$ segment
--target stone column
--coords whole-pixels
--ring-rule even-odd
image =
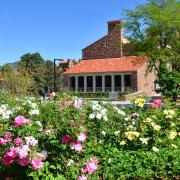
[[[96,80],[94,74],[93,77],[93,92],[96,92]]]
[[[87,76],[84,76],[84,92],[87,92]]]
[[[121,74],[121,91],[124,92],[124,74]]]
[[[78,92],[78,76],[75,76],[75,91]]]
[[[111,91],[114,92],[115,90],[115,84],[114,79],[115,81],[114,75],[111,75]]]
[[[105,92],[105,75],[102,75],[102,92]]]

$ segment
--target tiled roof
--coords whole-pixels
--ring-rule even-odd
[[[66,71],[65,74],[73,74],[92,73],[98,73],[117,72],[133,72],[138,70],[147,60],[147,58],[145,57],[127,56],[128,57],[117,58],[99,59],[85,60],[79,61],[81,62],[75,65],[71,68]]]

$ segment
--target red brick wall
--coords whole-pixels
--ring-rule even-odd
[[[119,31],[114,31],[112,32],[106,36],[97,41],[88,47],[82,50],[82,58],[85,59],[97,59],[110,58],[114,58],[121,57],[121,32]],[[108,47],[105,47],[105,44],[106,42]]]
[[[150,72],[152,73],[147,73],[146,75],[147,63],[143,63],[145,64],[138,70],[137,74],[138,90],[138,91],[142,91],[146,94],[144,95],[151,96],[156,95],[156,93],[154,91],[154,81],[156,77],[156,75],[154,71]]]

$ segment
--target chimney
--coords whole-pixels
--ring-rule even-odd
[[[118,32],[118,30],[121,34],[121,30],[122,26],[121,20],[114,20],[106,22],[108,23],[108,34],[112,33],[113,32]]]

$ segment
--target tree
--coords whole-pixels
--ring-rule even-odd
[[[176,99],[178,94],[180,94],[180,86],[179,82],[180,78],[180,73],[176,72],[178,71],[173,70],[170,72],[167,67],[167,66],[163,65],[165,66],[161,66],[160,73],[158,73],[157,80],[156,78],[155,83],[160,85],[160,88],[158,88],[158,91],[163,93],[165,96],[171,98],[172,96],[175,101]]]
[[[32,88],[33,90],[34,83],[32,79],[28,76],[25,74],[24,76],[24,74],[13,69],[8,65],[4,65],[0,70],[1,74],[2,74],[3,80],[1,82],[1,89],[7,93],[9,94],[18,95],[29,95],[29,91],[30,92]]]
[[[149,57],[149,63],[148,70],[150,71],[154,68],[156,69],[158,77],[157,83],[159,83],[161,92],[163,93],[166,91],[163,85],[164,84],[159,82],[160,78],[162,78],[161,74],[165,72],[163,67],[169,65],[172,67],[170,68],[166,68],[166,75],[170,75],[170,72],[175,72],[176,75],[180,69],[180,8],[180,2],[173,0],[147,0],[147,4],[137,6],[135,10],[125,10],[125,21],[124,26],[128,33],[127,35],[133,46],[133,50],[132,53],[138,55],[145,55]],[[176,85],[175,89],[179,89]]]
[[[45,65],[45,61],[39,53],[31,53],[33,54],[28,53],[21,56],[20,61],[18,67],[18,68],[21,72],[26,73],[31,77],[32,77],[35,83],[35,87],[34,92],[36,93],[44,90],[46,84],[45,75],[46,69]]]
[[[54,65],[52,61],[48,60],[45,62],[46,70],[45,75],[46,85],[46,86],[48,89],[53,87],[54,85]]]

